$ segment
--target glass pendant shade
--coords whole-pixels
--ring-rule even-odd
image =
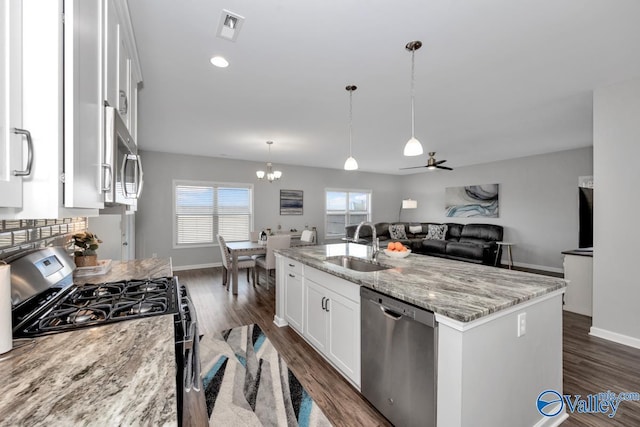
[[[257,171],[256,172],[257,178],[259,179],[263,179],[265,176],[265,171],[261,170]]]
[[[349,170],[347,171],[353,170],[357,170],[358,168],[358,164],[356,160],[356,159],[351,156],[349,156],[345,162],[344,166],[344,170]]]
[[[404,153],[403,151],[404,156],[417,156],[423,154],[423,148],[420,142],[414,137],[412,137],[406,144],[404,148]]]

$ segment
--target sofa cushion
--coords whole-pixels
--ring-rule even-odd
[[[421,234],[422,232],[422,225],[418,224],[419,225],[409,225],[409,231],[410,233],[415,235],[417,234]]]
[[[451,223],[446,223],[446,224],[448,228],[447,235],[444,237],[448,240],[458,241],[461,235],[464,226],[463,224]]]
[[[446,247],[449,242],[445,240],[426,239],[422,241],[422,252],[429,254],[429,253],[444,254],[446,253]]]
[[[407,237],[404,224],[392,224],[390,225],[389,226],[389,235],[391,239],[407,239]]]
[[[384,236],[389,237],[389,224],[390,223],[386,222],[375,223],[376,233],[378,237],[380,237]]]
[[[485,241],[501,241],[503,237],[503,227],[501,226],[489,224],[468,224],[463,227],[462,232],[460,237],[470,238],[474,238],[479,239]]]
[[[428,227],[428,232],[426,238],[426,239],[443,240],[444,240],[447,232],[447,225],[444,224],[440,225],[430,224]]]
[[[468,259],[482,260],[484,251],[483,245],[479,245],[474,243],[464,242],[454,242],[450,241],[446,246],[446,254],[453,257],[470,258]]]

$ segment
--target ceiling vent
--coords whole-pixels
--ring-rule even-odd
[[[219,23],[217,31],[217,36],[224,39],[235,42],[237,38],[245,18],[239,15],[224,9],[223,8]]]

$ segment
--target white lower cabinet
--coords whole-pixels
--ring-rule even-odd
[[[285,289],[284,316],[289,325],[299,333],[303,334],[303,321],[304,291],[300,264],[296,262],[287,262],[285,270],[284,283]]]
[[[280,264],[282,271],[284,318],[289,325],[301,335],[354,385],[360,389],[360,305],[359,286],[353,283],[300,263],[300,262],[283,257]]]

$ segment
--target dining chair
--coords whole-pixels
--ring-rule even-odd
[[[270,289],[270,272],[276,268],[276,261],[274,251],[276,249],[285,249],[290,247],[291,236],[287,234],[288,235],[269,236],[266,245],[266,255],[262,256],[254,257],[256,265],[256,268],[260,267],[265,270],[267,278],[267,289]],[[256,271],[256,279],[258,284],[260,284],[259,275]]]
[[[250,241],[253,242],[258,242],[260,231],[251,231],[250,234]]]
[[[315,235],[314,231],[310,230],[303,230],[301,234],[300,240],[303,242],[311,243],[315,243]]]
[[[220,234],[216,235],[220,248],[223,266],[223,280],[222,284],[228,289],[229,287],[230,277],[233,267],[232,258],[225,241],[223,237]],[[256,283],[256,263],[254,259],[249,256],[238,256],[238,270],[243,269],[247,269],[247,281],[249,281],[249,273],[252,272],[252,279],[254,287]]]

